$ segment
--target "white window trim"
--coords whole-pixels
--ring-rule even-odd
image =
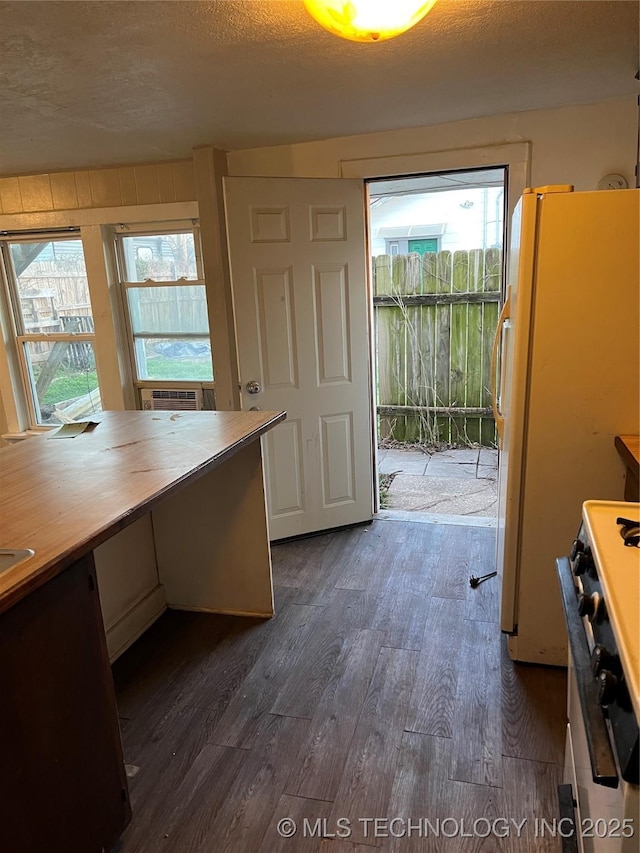
[[[74,228],[92,225],[112,226],[125,222],[130,226],[139,223],[166,223],[198,219],[198,205],[196,201],[134,206],[57,211],[51,211],[0,215],[0,235],[6,231],[25,232],[37,230],[52,230],[64,228]]]
[[[5,276],[4,264],[0,264],[1,287],[0,298],[0,323],[2,331],[2,346],[0,346],[0,391],[7,424],[8,433],[2,437],[8,437],[22,435],[27,428],[30,421],[30,414],[24,390],[22,384],[22,376],[19,358],[13,309],[10,302],[9,286]]]

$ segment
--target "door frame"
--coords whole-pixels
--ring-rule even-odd
[[[506,293],[511,219],[517,203],[526,188],[531,185],[530,177],[531,161],[531,143],[527,141],[522,143],[500,144],[442,151],[395,155],[339,161],[341,178],[361,178],[364,182],[364,195],[368,259],[369,325],[369,349],[371,397],[372,401],[371,424],[372,429],[374,514],[379,512],[379,487],[376,408],[374,379],[375,363],[375,351],[372,290],[373,280],[371,264],[368,180],[478,169],[505,168],[505,213],[503,227],[502,289],[501,305]]]

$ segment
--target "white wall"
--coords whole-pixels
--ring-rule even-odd
[[[636,160],[637,130],[637,108],[634,97],[592,104],[506,114],[452,123],[333,139],[317,142],[228,152],[229,175],[315,177],[340,177],[342,160],[422,153],[527,141],[531,141],[531,185],[574,184],[577,190],[595,189],[600,178],[612,172],[624,175],[631,186],[635,183],[634,168]]]

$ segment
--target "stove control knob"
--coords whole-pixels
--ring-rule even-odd
[[[584,551],[585,547],[583,542],[577,537],[573,542],[572,547],[570,553],[570,561],[574,562],[578,554]]]
[[[582,616],[587,616],[590,622],[592,622],[599,617],[602,602],[597,592],[595,592],[591,595],[581,592],[578,598],[578,613]]]
[[[606,649],[603,645],[597,644],[594,648],[591,657],[591,663],[593,674],[598,677],[602,670],[614,671],[617,667],[617,657]]]
[[[583,550],[578,553],[574,561],[573,567],[574,575],[579,576],[583,574],[588,570],[590,574],[595,566],[591,553],[587,550]]]
[[[619,680],[617,676],[609,670],[603,668],[598,676],[598,701],[603,707],[613,703],[616,699],[618,691]]]
[[[590,595],[582,593],[578,595],[578,612],[581,617],[588,617],[591,621],[595,617],[599,602],[599,596],[596,594]]]

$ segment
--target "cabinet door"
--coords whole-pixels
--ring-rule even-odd
[[[89,554],[0,615],[0,753],[2,757],[2,795],[0,799],[0,848],[15,853],[67,853],[74,851],[101,853],[114,847],[131,816],[112,678],[108,661],[93,559]]]

